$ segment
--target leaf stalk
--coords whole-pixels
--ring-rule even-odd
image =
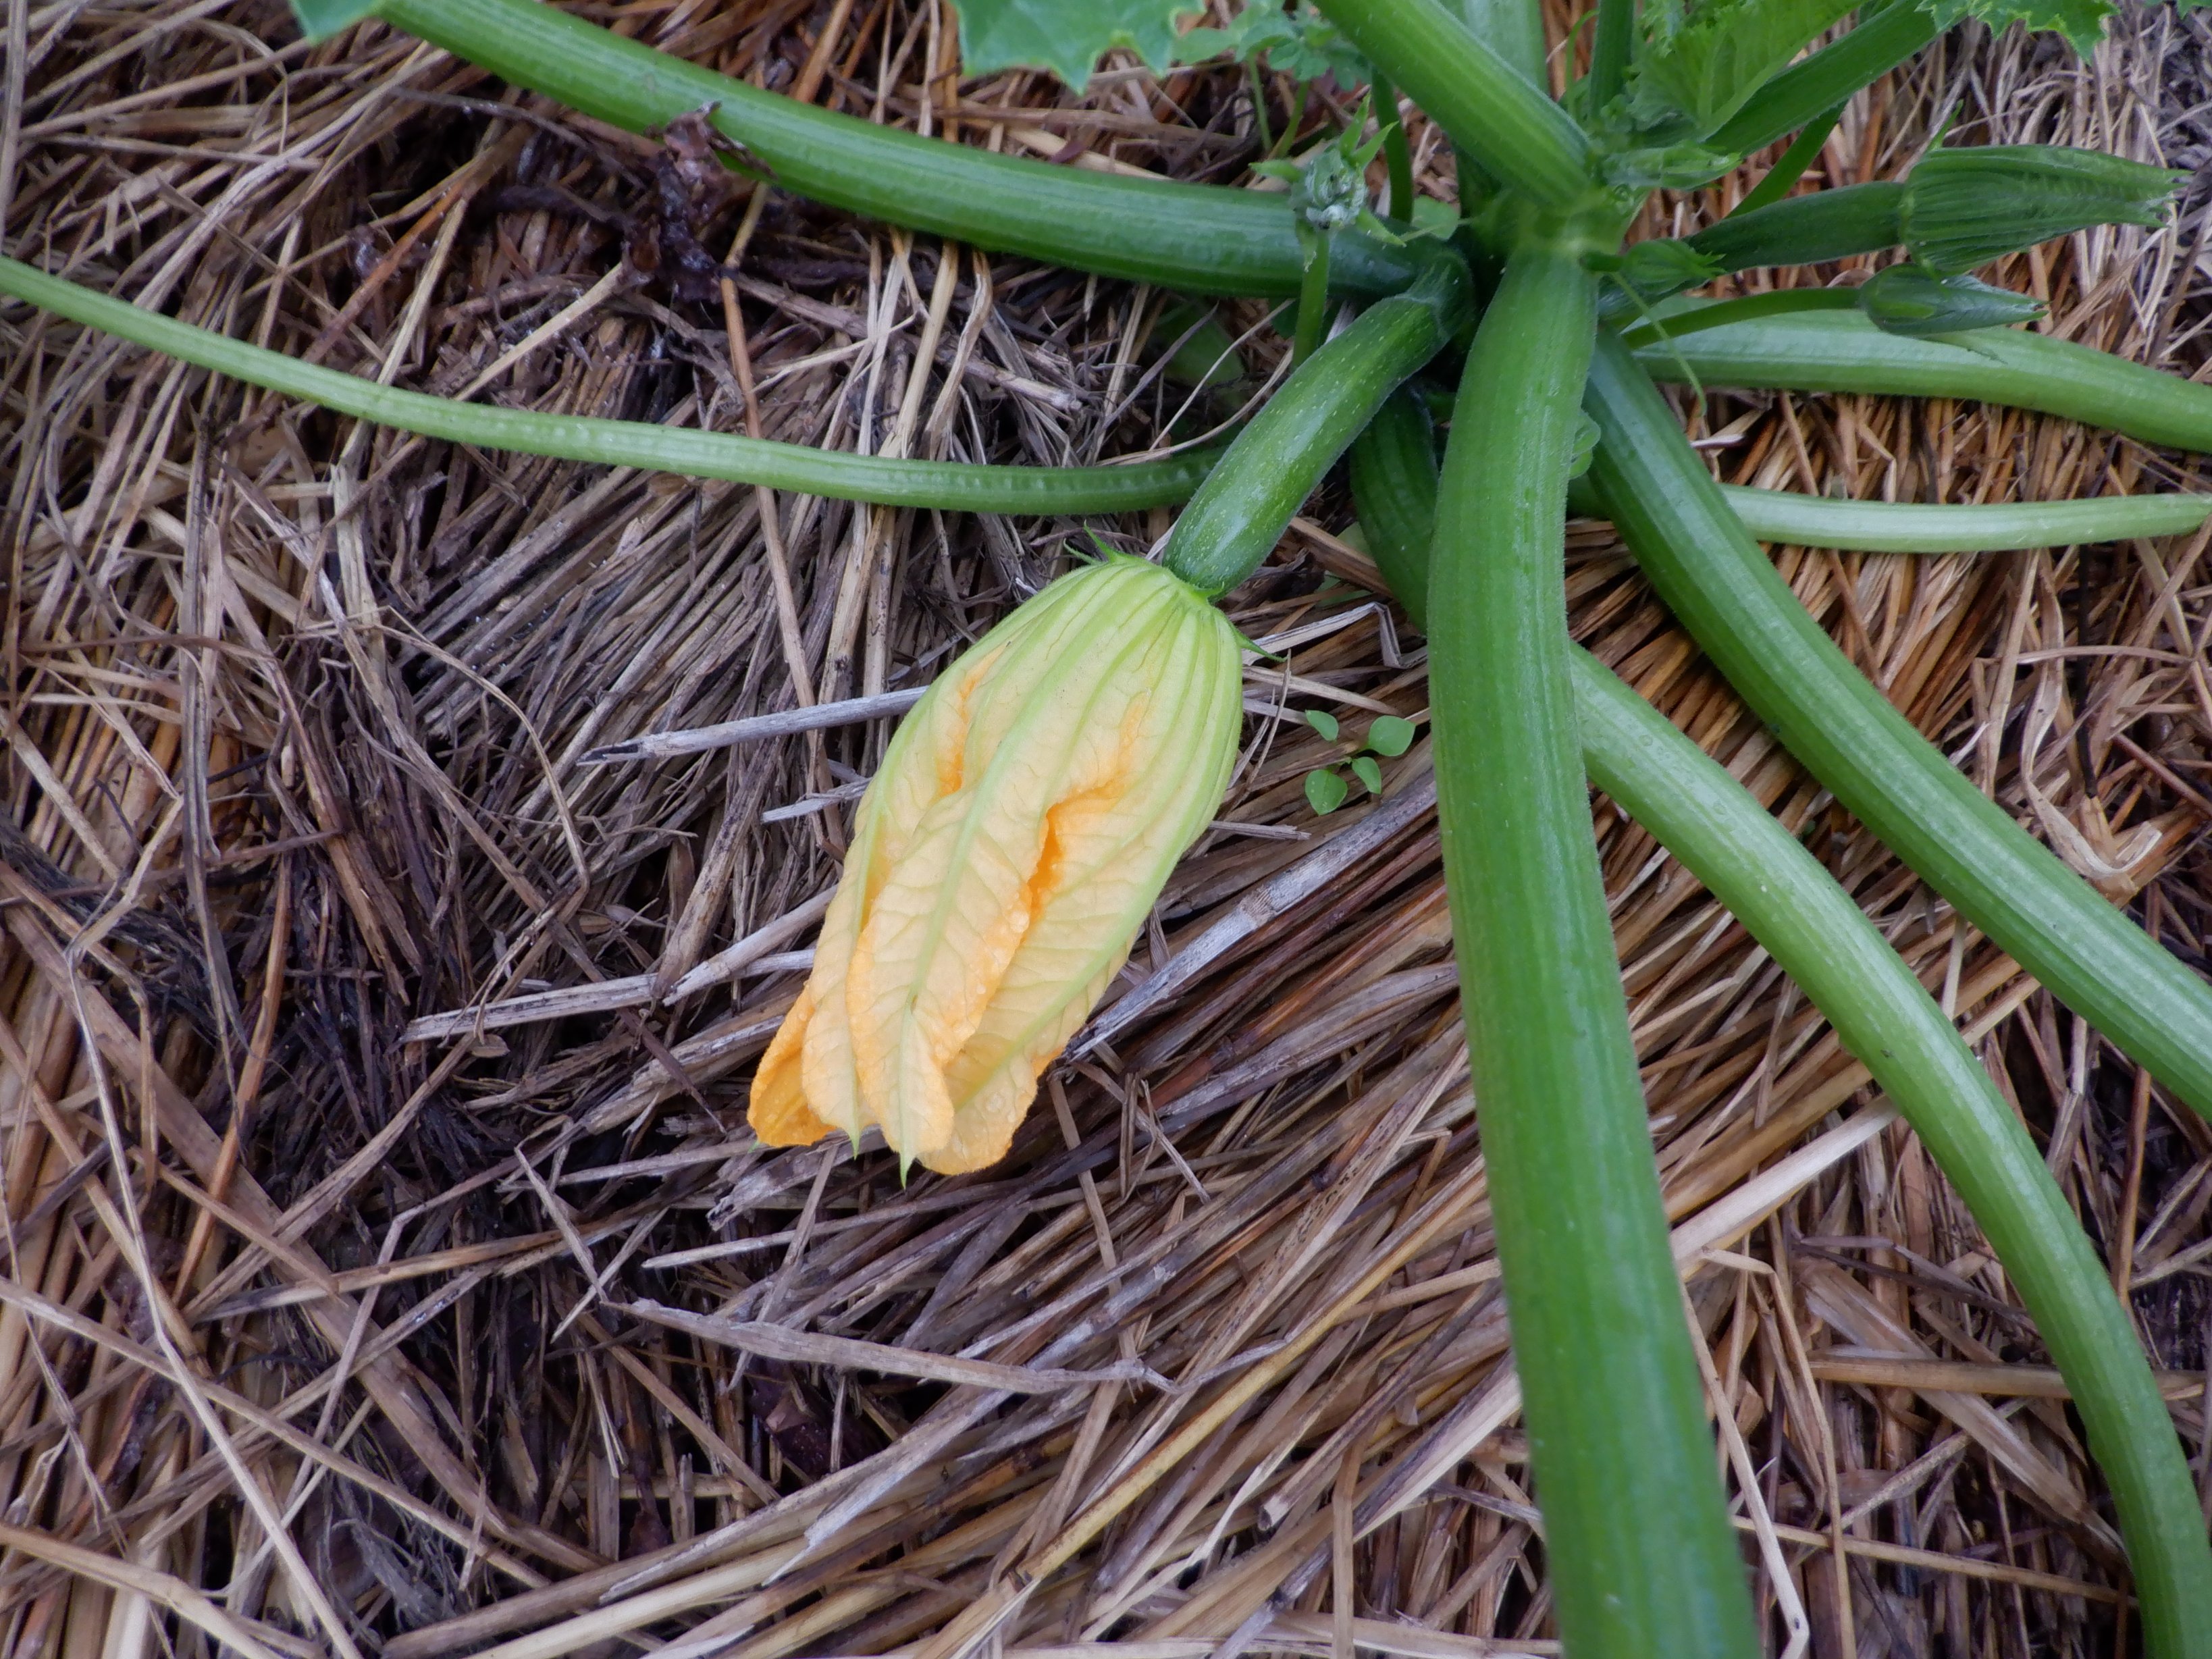
[[[1445,873],[1498,1244],[1563,1638],[1576,1655],[1746,1656],[1757,1652],[1741,1559],[1726,1518],[1680,1299],[1592,831],[1567,661],[1563,513],[1580,388],[1595,331],[1595,286],[1573,239],[1540,233],[1522,238],[1478,331],[1462,381],[1443,471],[1429,586],[1432,702]]]
[[[2212,1640],[2212,1555],[2186,1459],[2134,1328],[2081,1226],[2020,1120],[1924,988],[1834,878],[1717,763],[1596,659],[1576,651],[1571,665],[1590,778],[1692,872],[1788,973],[1898,1106],[1985,1232],[2068,1384],[2116,1504],[2151,1655],[2181,1656]]]
[[[0,258],[0,292],[201,368],[367,421],[439,439],[568,459],[724,479],[839,499],[960,511],[1033,514],[1109,513],[1171,504],[1188,498],[1222,453],[1213,449],[1124,466],[1060,468],[992,465],[865,456],[704,430],[593,417],[550,415],[445,398],[387,386],[212,332],[52,276],[11,258]]]
[[[1436,0],[1322,0],[1322,9],[1397,87],[1403,89],[1499,183],[1540,206],[1563,210],[1585,203],[1594,193],[1591,142],[1571,118]]]
[[[1781,741],[1881,840],[2038,979],[2199,1112],[2212,1117],[2212,990],[1979,791],[1905,720],[1810,617],[1735,516],[1639,364],[1615,336],[1598,343],[1586,405],[1602,431],[1589,482],[1665,603]]]

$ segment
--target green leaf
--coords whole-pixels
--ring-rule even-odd
[[[1941,27],[1948,28],[1969,17],[1982,21],[1994,31],[1999,31],[2017,21],[2032,30],[2055,32],[2064,35],[2080,56],[2087,58],[2102,37],[2106,22],[2115,9],[2109,0],[1922,0],[1923,6]],[[2208,0],[2183,0],[2182,11]]]
[[[1790,63],[1810,41],[1856,8],[1857,0],[1704,0],[1694,3],[1650,7],[1645,14],[1646,33],[1630,73],[1627,114],[1638,129],[1684,139],[1701,137],[1717,130],[1761,86]]]
[[[376,10],[376,0],[291,0],[292,11],[309,40],[320,41],[337,33]]]
[[[1458,210],[1454,206],[1432,198],[1417,198],[1413,205],[1411,221],[1417,236],[1448,238],[1456,231],[1462,221]],[[1391,208],[1394,214],[1398,210],[1394,204]],[[2203,0],[2204,3],[2212,4],[2212,0]]]
[[[1356,228],[1365,235],[1390,246],[1403,246],[1407,239],[1400,235],[1369,209],[1362,209],[1355,222]]]
[[[1040,67],[1054,74],[1077,93],[1082,92],[1100,55],[1115,47],[1129,47],[1148,67],[1163,70],[1173,64],[1181,40],[1175,26],[1177,19],[1203,9],[1196,0],[957,0],[963,72],[981,76],[1013,66]]]
[[[1316,815],[1327,816],[1341,806],[1348,793],[1348,787],[1340,776],[1332,769],[1324,769],[1308,773],[1304,783],[1304,795]]]
[[[1327,712],[1317,710],[1304,711],[1304,718],[1310,726],[1330,743],[1339,741],[1340,728],[1338,719]]]
[[[1290,17],[1277,5],[1257,3],[1248,5],[1231,19],[1226,28],[1195,27],[1183,35],[1176,54],[1178,61],[1192,64],[1225,54],[1241,64],[1255,62],[1270,49],[1287,46],[1296,40],[1297,31]]]
[[[1370,727],[1366,738],[1366,746],[1378,755],[1394,758],[1403,755],[1410,746],[1418,731],[1412,721],[1393,715],[1377,717]]]
[[[1354,757],[1349,763],[1352,770],[1371,793],[1379,796],[1382,790],[1382,779],[1378,763],[1372,757],[1363,755]]]
[[[1200,27],[1187,32],[1177,49],[1175,61],[1190,65],[1226,54],[1240,64],[1255,64],[1264,58],[1269,68],[1304,82],[1332,77],[1346,92],[1370,80],[1371,70],[1339,28],[1306,0],[1301,0],[1294,12],[1285,14],[1278,0],[1253,0],[1223,28]]]

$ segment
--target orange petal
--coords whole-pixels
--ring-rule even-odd
[[[1127,955],[1128,941],[1123,941],[1089,983],[1070,987],[1063,983],[1043,1018],[1032,1023],[1012,1046],[980,1032],[945,1074],[948,1090],[963,1095],[952,1113],[951,1135],[921,1161],[938,1174],[959,1174],[983,1169],[1002,1158],[1034,1101],[1041,1077],[1080,1027]],[[1008,990],[1017,1006],[1023,999],[1010,974]],[[986,1025],[1008,1010],[995,1002]],[[971,1073],[982,1070],[980,1080]]]
[[[951,1113],[941,1073],[980,1021],[1000,978],[1027,928],[1025,866],[1034,866],[1034,850],[1008,846],[1003,837],[969,837],[974,797],[965,790],[933,807],[878,897],[853,960],[847,993],[862,1113],[879,1123],[890,1145],[907,1158],[927,1155],[950,1131]]]
[[[757,1071],[750,1095],[747,1121],[764,1145],[783,1146],[810,1144],[829,1135],[833,1129],[810,1109],[801,1083],[801,1058],[805,1035],[815,1014],[811,987],[804,988],[775,1036]]]
[[[1054,882],[1048,826],[1071,797],[1109,802],[1123,784],[1132,759],[1126,735],[1151,697],[1152,677],[1140,672],[1173,599],[1173,589],[1155,586],[1104,618],[1089,617],[1079,650],[1057,628],[1031,628],[977,697],[961,788],[931,806],[873,900],[848,980],[847,1010],[852,1024],[862,1113],[874,1117],[901,1156],[930,1160],[953,1127],[945,1072],[988,1013],[1010,963],[1030,932],[1039,887]],[[1076,995],[1080,983],[1057,988],[1061,1000]]]
[[[794,1139],[877,1121],[902,1157],[946,1172],[978,1168],[1002,1156],[1049,1066],[1110,981],[1174,863],[1215,811],[1234,760],[1241,706],[1237,637],[1221,613],[1159,568],[1120,559],[1066,576],[1019,609],[951,666],[896,732],[860,807],[840,891],[824,919],[803,1024],[789,1021],[763,1065],[753,1109],[759,1123],[787,1125]]]
[[[811,1016],[803,1038],[799,1082],[808,1109],[817,1119],[857,1138],[862,1124],[849,1024],[845,1013],[845,985],[852,956],[864,884],[859,879],[858,867],[864,860],[863,843],[856,840],[846,873],[824,918],[813,969],[805,989]]]
[[[946,1087],[954,1106],[954,1133],[926,1163],[941,1172],[982,1167],[1002,1155],[1034,1097],[1038,1079],[1082,1024],[1122,963],[1174,864],[1217,808],[1234,758],[1242,710],[1234,637],[1215,612],[1167,638],[1142,677],[1160,696],[1131,700],[1117,733],[1095,725],[1089,736],[1118,742],[1126,773],[1108,784],[1060,802],[1050,812],[1047,849],[1031,884],[1031,925],[973,1035],[947,1069]]]

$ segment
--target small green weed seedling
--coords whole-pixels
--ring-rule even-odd
[[[1406,753],[1417,731],[1413,722],[1398,716],[1382,714],[1371,722],[1362,747],[1344,763],[1372,795],[1382,796],[1383,782],[1378,758],[1395,758]],[[1347,799],[1350,787],[1334,763],[1311,770],[1304,781],[1304,794],[1316,815],[1325,816],[1336,811]],[[1340,742],[1341,725],[1338,718],[1322,710],[1305,710],[1305,721],[1328,743]]]

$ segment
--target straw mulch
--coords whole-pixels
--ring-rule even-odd
[[[954,1617],[996,1597],[1006,1651],[1547,1653],[1553,1630],[1455,1007],[1425,743],[1326,820],[1304,805],[1303,778],[1334,753],[1296,712],[1421,711],[1421,641],[1365,610],[1336,485],[1231,608],[1247,635],[1304,641],[1251,675],[1248,752],[1230,799],[1140,940],[1109,1037],[1057,1070],[1003,1166],[902,1185],[879,1145],[765,1152],[742,1125],[749,1070],[795,992],[807,927],[887,721],[642,763],[586,765],[595,745],[918,683],[1097,534],[1141,549],[1167,516],[1084,526],[895,513],[477,451],[362,428],[8,307],[4,337],[6,815],[1,821],[0,1637],[9,1654],[951,1654]],[[403,386],[854,448],[1052,465],[1133,453],[1231,417],[1285,353],[1260,306],[1223,307],[1243,379],[1199,395],[1153,369],[1180,321],[1160,295],[972,253],[776,196],[754,217],[686,154],[585,122],[377,27],[309,49],[274,0],[18,1],[9,8],[0,188],[9,252],[196,321]],[[1952,1191],[1774,966],[1683,872],[1601,799],[1596,817],[1657,1146],[1747,1549],[1776,1650],[1802,1628],[1817,1655],[2124,1652],[2127,1585],[2098,1478],[2033,1332]],[[2053,553],[1919,560],[1776,550],[1804,601],[1927,734],[2194,964],[2211,918],[2211,584],[2203,537]],[[2212,1135],[1889,860],[1745,715],[1649,595],[1606,526],[1570,531],[1576,630],[1802,832],[1959,1018],[2106,1253],[2203,1469]],[[951,14],[931,0],[641,0],[594,13],[655,44],[854,112],[1072,164],[1235,182],[1255,151],[1237,75],[1106,73],[1080,102],[1039,76],[960,80]],[[1965,32],[1855,105],[1820,163],[1830,182],[1888,176],[1949,116],[1966,142],[2049,139],[2200,161],[2206,23],[2131,8],[2088,67],[2048,42]],[[1968,406],[1723,395],[1685,413],[1729,479],[1887,499],[1998,500],[2172,487],[2194,464],[2054,422]],[[2188,372],[2206,361],[2202,196],[2169,231],[2093,233],[2011,263],[2062,334]],[[1449,149],[1414,123],[1422,188],[1450,195]],[[1673,208],[1685,225],[1726,209],[1742,179]],[[732,294],[710,270],[750,224]],[[741,940],[683,998],[659,994]]]

